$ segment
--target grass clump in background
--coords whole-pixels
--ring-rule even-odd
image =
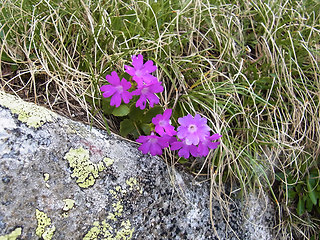
[[[199,1],[101,1],[77,0],[73,1],[5,0],[0,5],[0,67],[1,88],[59,112],[120,134],[120,118],[110,115],[103,101],[99,87],[105,82],[103,78],[113,70],[121,72],[124,64],[130,64],[131,56],[141,53],[146,59],[152,59],[158,67],[156,75],[164,85],[164,92],[159,96],[162,107],[173,108],[173,116],[175,120],[183,115],[199,113],[208,119],[209,126],[216,132],[222,134],[221,145],[204,159],[187,160],[183,163],[191,172],[209,175],[212,185],[212,195],[222,199],[224,182],[229,182],[238,187],[232,190],[247,198],[252,190],[263,196],[267,193],[278,209],[278,233],[281,238],[296,238],[315,239],[319,238],[320,190],[320,137],[319,93],[320,89],[319,69],[320,49],[320,4],[316,1]],[[167,153],[164,157],[173,163],[179,160]],[[122,133],[131,139],[132,133]]]

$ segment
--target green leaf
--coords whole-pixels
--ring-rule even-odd
[[[107,115],[113,114],[112,113],[115,108],[114,106],[110,106],[110,100],[111,99],[107,98],[102,97],[101,102],[102,109],[104,114]]]
[[[288,190],[288,198],[290,199],[294,199],[296,197],[297,193],[294,189],[290,189],[292,190]]]
[[[313,189],[311,182],[310,183],[310,178],[307,179],[307,183],[308,193],[309,197],[314,205],[318,204],[317,203],[317,197],[314,190],[316,189],[314,187]]]
[[[299,197],[299,199],[297,207],[297,213],[300,217],[305,211],[305,201],[303,201],[302,197]]]
[[[296,192],[299,192],[297,193],[303,192],[302,187],[302,185],[300,184],[298,184],[295,186]]]
[[[136,127],[131,133],[135,139],[139,138],[140,134],[141,135],[137,129]]]
[[[188,160],[182,157],[178,160],[179,163],[184,164],[188,162]]]
[[[129,118],[135,121],[136,122],[138,122],[143,116],[144,111],[139,108],[135,107],[135,104],[132,104],[130,107],[130,113],[128,114]]]
[[[144,117],[142,119],[143,122],[146,123],[150,123],[154,117],[158,114],[163,113],[163,108],[160,106],[156,106],[148,110]]]
[[[151,128],[152,124],[146,124],[144,123],[140,125],[141,128],[144,133],[144,134],[149,135],[150,135],[151,131]]]
[[[130,133],[131,133],[135,130],[136,130],[134,125],[132,121],[128,119],[123,120],[120,124],[120,134],[125,137]]]
[[[313,203],[310,198],[307,198],[305,204],[306,202],[306,209],[309,213],[310,212],[312,211]]]
[[[112,113],[114,116],[118,116],[119,117],[128,115],[130,111],[129,107],[126,105],[120,105],[119,107],[114,109],[112,112]]]

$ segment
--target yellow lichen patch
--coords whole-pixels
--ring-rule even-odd
[[[118,203],[114,203],[112,204],[113,210],[112,212],[108,214],[107,219],[108,219],[112,220],[117,221],[117,217],[118,217],[122,216],[123,210],[123,206],[121,202],[121,201],[116,202]]]
[[[73,172],[71,176],[73,178],[77,178],[76,183],[82,188],[87,188],[91,186],[95,183],[95,179],[99,177],[99,172],[103,171],[106,167],[104,163],[100,162],[96,164],[90,161],[89,158],[89,151],[84,149],[81,147],[77,149],[72,149],[66,154],[64,158],[68,160],[70,167],[73,168]]]
[[[44,176],[44,181],[47,182],[48,181],[50,177],[49,173],[45,173],[43,174]]]
[[[106,158],[103,159],[103,163],[104,162],[106,167],[107,167],[111,166],[114,162],[115,161],[111,159],[106,157]]]
[[[50,188],[50,185],[46,182],[48,181],[50,177],[49,173],[45,173],[43,174],[44,178],[45,184],[47,188]]]
[[[36,231],[36,235],[40,238],[42,238],[45,240],[51,240],[53,235],[55,231],[55,226],[51,226],[50,228],[51,223],[51,219],[43,212],[37,209],[36,210],[36,218],[38,223]]]
[[[111,237],[112,235],[111,233],[113,229],[112,228],[108,223],[107,224],[105,220],[101,223],[97,221],[93,223],[93,226],[89,231],[84,237],[83,240],[94,240],[98,239],[99,236],[101,236],[105,238],[107,237]]]
[[[110,189],[109,191],[114,199],[119,199],[119,194],[120,196],[125,194],[128,192],[120,187],[122,186],[116,186],[114,190]]]
[[[41,127],[44,123],[48,122],[52,122],[55,115],[54,113],[44,108],[31,103],[28,103],[19,98],[3,92],[0,92],[0,105],[9,109],[13,114],[17,114],[18,116],[18,120],[25,123],[30,127],[32,127],[36,128]]]
[[[74,206],[75,201],[72,199],[65,199],[63,200],[65,204],[64,203],[63,211],[67,211],[71,210]]]
[[[20,228],[17,228],[12,232],[9,234],[2,236],[0,236],[0,240],[15,240],[20,236],[22,232],[22,228],[18,227]]]
[[[130,177],[127,181],[126,179],[126,183],[129,187],[130,192],[131,191],[135,190],[140,192],[141,194],[142,192],[142,191],[138,184],[137,179],[132,177]]]
[[[100,238],[107,240],[128,240],[132,238],[132,235],[134,231],[134,228],[131,228],[131,224],[129,220],[128,220],[121,222],[120,228],[118,231],[114,231],[112,227],[111,227],[105,220],[100,223],[99,221],[94,222],[93,226],[89,231],[84,237],[83,240],[93,240],[102,239]]]
[[[56,229],[55,226],[53,226],[51,227],[46,229],[42,236],[43,240],[51,240]]]
[[[107,221],[112,221],[107,224],[106,220],[99,222],[98,221],[94,222],[92,227],[87,233],[83,239],[86,240],[94,240],[98,239],[111,240],[127,240],[131,239],[133,234],[134,230],[129,220],[119,221],[125,217],[123,215],[124,211],[124,207],[121,199],[128,193],[127,190],[121,188],[121,186],[117,186],[113,189],[110,189],[109,191],[113,199],[118,200],[112,204],[112,210],[108,213],[107,217]],[[129,187],[130,187],[130,191],[134,189],[139,190],[138,181],[134,178],[129,178],[126,182]],[[110,224],[117,224],[117,229],[113,229]]]
[[[131,228],[131,224],[129,220],[125,221],[124,220],[121,224],[121,228],[122,227],[116,234],[115,238],[116,240],[125,239],[131,239],[132,237],[133,231],[134,233],[134,228]]]

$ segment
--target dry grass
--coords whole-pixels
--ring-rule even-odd
[[[0,6],[0,22],[1,88],[76,119],[90,123],[101,128],[109,127],[114,133],[119,131],[118,119],[103,114],[99,89],[105,75],[114,70],[121,72],[124,64],[129,64],[131,55],[141,53],[147,58],[154,60],[158,66],[157,75],[164,84],[165,90],[161,95],[161,105],[175,109],[175,119],[187,113],[199,113],[208,119],[213,130],[223,135],[222,143],[218,150],[213,152],[205,159],[187,163],[191,171],[206,170],[212,184],[212,198],[217,198],[228,208],[229,202],[224,184],[227,180],[232,186],[231,192],[240,194],[246,198],[252,190],[261,193],[267,190],[278,209],[279,236],[291,238],[298,236],[310,239],[319,229],[319,220],[307,213],[299,217],[296,213],[295,201],[290,200],[287,193],[290,186],[300,182],[312,168],[319,169],[320,137],[320,123],[319,102],[320,92],[319,65],[320,35],[319,4],[314,1],[232,1],[228,4],[224,1],[181,1],[164,2],[146,1],[91,1],[87,0],[67,1],[21,1],[5,0]],[[287,189],[279,189],[275,176],[278,171],[294,177],[293,183],[283,181]]]

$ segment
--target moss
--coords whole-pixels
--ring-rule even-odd
[[[43,212],[37,209],[36,210],[36,217],[38,224],[36,230],[36,234],[39,238],[43,238],[45,240],[51,240],[55,231],[55,226],[51,226],[51,219]]]
[[[27,126],[36,128],[41,127],[44,123],[53,121],[55,114],[52,112],[44,108],[31,103],[28,103],[19,98],[3,92],[0,92],[0,105],[9,109],[13,114],[17,114],[18,116],[18,120],[27,124]]]
[[[68,161],[70,166],[73,170],[71,177],[77,179],[76,182],[81,188],[87,188],[95,184],[95,179],[99,177],[99,172],[103,171],[105,169],[113,163],[110,164],[110,161],[107,161],[107,165],[104,160],[96,164],[91,162],[89,159],[89,151],[84,149],[81,147],[77,149],[72,149],[66,154],[64,158]]]
[[[22,232],[22,228],[18,227],[20,228],[17,228],[12,232],[9,234],[2,236],[0,236],[0,240],[15,240],[20,236]]]

